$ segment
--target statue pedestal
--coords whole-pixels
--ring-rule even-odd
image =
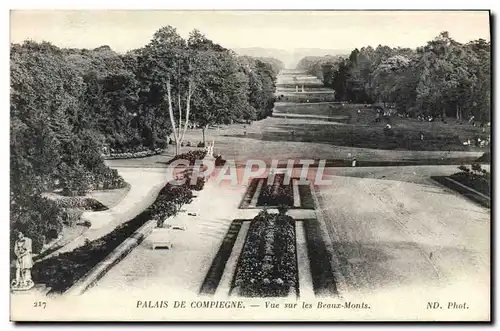
[[[18,283],[14,280],[11,285],[11,290],[16,292],[17,291],[26,291],[32,289],[35,285],[33,281],[31,280],[26,281],[24,282],[20,282]]]
[[[207,154],[203,159],[202,161],[215,161],[215,157],[213,155],[209,155]]]

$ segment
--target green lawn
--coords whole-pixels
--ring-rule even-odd
[[[303,123],[295,123],[290,120],[286,120],[278,126],[282,131],[262,135],[265,140],[282,139],[279,135],[290,136],[290,132],[294,131],[294,141],[332,143],[333,145],[382,149],[431,150],[461,151],[474,150],[481,150],[474,147],[463,146],[463,142],[469,139],[474,140],[477,135],[484,139],[489,135],[489,128],[482,133],[482,128],[475,127],[470,124],[459,124],[453,119],[447,119],[446,123],[440,121],[424,122],[410,118],[402,118],[395,116],[376,122],[376,111],[361,105],[347,104],[343,106],[339,104],[294,104],[278,103],[274,110],[276,115],[288,114],[292,115],[303,115],[329,117],[333,120],[342,122],[348,125],[341,125],[333,123],[328,123],[328,119],[323,119],[324,124],[319,122]],[[392,125],[393,136],[387,136],[384,132],[384,127],[388,121]],[[424,134],[421,141],[420,133]]]
[[[460,125],[451,120],[446,124],[439,122],[421,122],[417,120],[395,117],[391,118],[394,135],[389,137],[384,134],[384,123],[374,123],[375,112],[361,105],[346,104],[343,108],[340,104],[316,104],[296,103],[290,104],[276,103],[275,116],[254,122],[250,125],[238,124],[220,126],[220,131],[210,128],[206,133],[207,141],[215,140],[215,153],[221,153],[226,160],[235,160],[239,163],[256,158],[264,160],[278,159],[283,160],[301,158],[318,159],[347,160],[354,156],[360,161],[379,161],[404,162],[418,160],[425,164],[441,164],[446,160],[462,160],[472,162],[490,149],[465,146],[461,143],[478,133],[482,133],[480,128],[464,124]],[[112,166],[145,167],[166,167],[166,161],[174,156],[173,145],[161,154],[145,158],[124,160],[110,160],[106,162]],[[201,129],[186,131],[185,141],[195,145],[203,138]],[[182,147],[182,153],[195,148],[190,147]],[[420,132],[424,132],[424,141],[420,140]],[[282,112],[288,112],[292,116],[284,117]],[[311,114],[319,117],[298,117]],[[331,116],[330,121],[319,116]],[[359,117],[357,113],[358,108],[362,110]]]
[[[335,93],[316,93],[310,92],[312,93],[304,92],[297,93],[283,92],[277,92],[276,94],[278,101],[287,102],[300,102],[304,103],[311,102],[311,103],[318,102],[331,102],[335,101]]]

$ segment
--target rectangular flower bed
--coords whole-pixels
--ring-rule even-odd
[[[267,178],[263,179],[264,181],[260,194],[257,201],[257,206],[276,206],[285,205],[291,207],[295,204],[294,203],[292,180],[289,181],[289,183],[285,183],[285,174],[276,174],[273,183],[269,183]]]
[[[284,297],[298,293],[298,272],[296,250],[295,220],[289,216],[277,214],[270,214],[264,211],[252,219],[242,252],[239,258],[231,288],[231,293],[245,297]]]
[[[268,178],[253,178],[248,186],[239,208],[243,209],[262,208],[260,207],[277,208],[282,205],[286,206],[290,209],[314,209],[314,205],[309,184],[298,184],[299,178],[290,178],[289,183],[285,182],[285,174],[276,174],[273,183],[269,185]],[[298,197],[294,197],[294,181],[297,181],[298,193]],[[252,205],[253,198],[256,199],[256,204]],[[296,201],[297,200],[297,205],[295,205]]]

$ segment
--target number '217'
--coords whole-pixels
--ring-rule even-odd
[[[39,308],[45,309],[47,304],[47,302],[43,301],[35,301],[34,303],[34,307]]]

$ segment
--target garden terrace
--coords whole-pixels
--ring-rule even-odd
[[[83,246],[77,248],[72,251],[59,254],[53,257],[48,258],[35,264],[33,268],[33,280],[37,283],[44,284],[51,289],[51,293],[61,293],[66,291],[76,282],[87,274],[95,266],[107,256],[126,239],[131,236],[134,232],[147,222],[152,219],[162,220],[177,213],[182,205],[191,202],[192,193],[186,186],[175,186],[168,183],[160,192],[154,203],[144,211],[129,221],[115,228],[115,230],[100,238],[87,243]]]

